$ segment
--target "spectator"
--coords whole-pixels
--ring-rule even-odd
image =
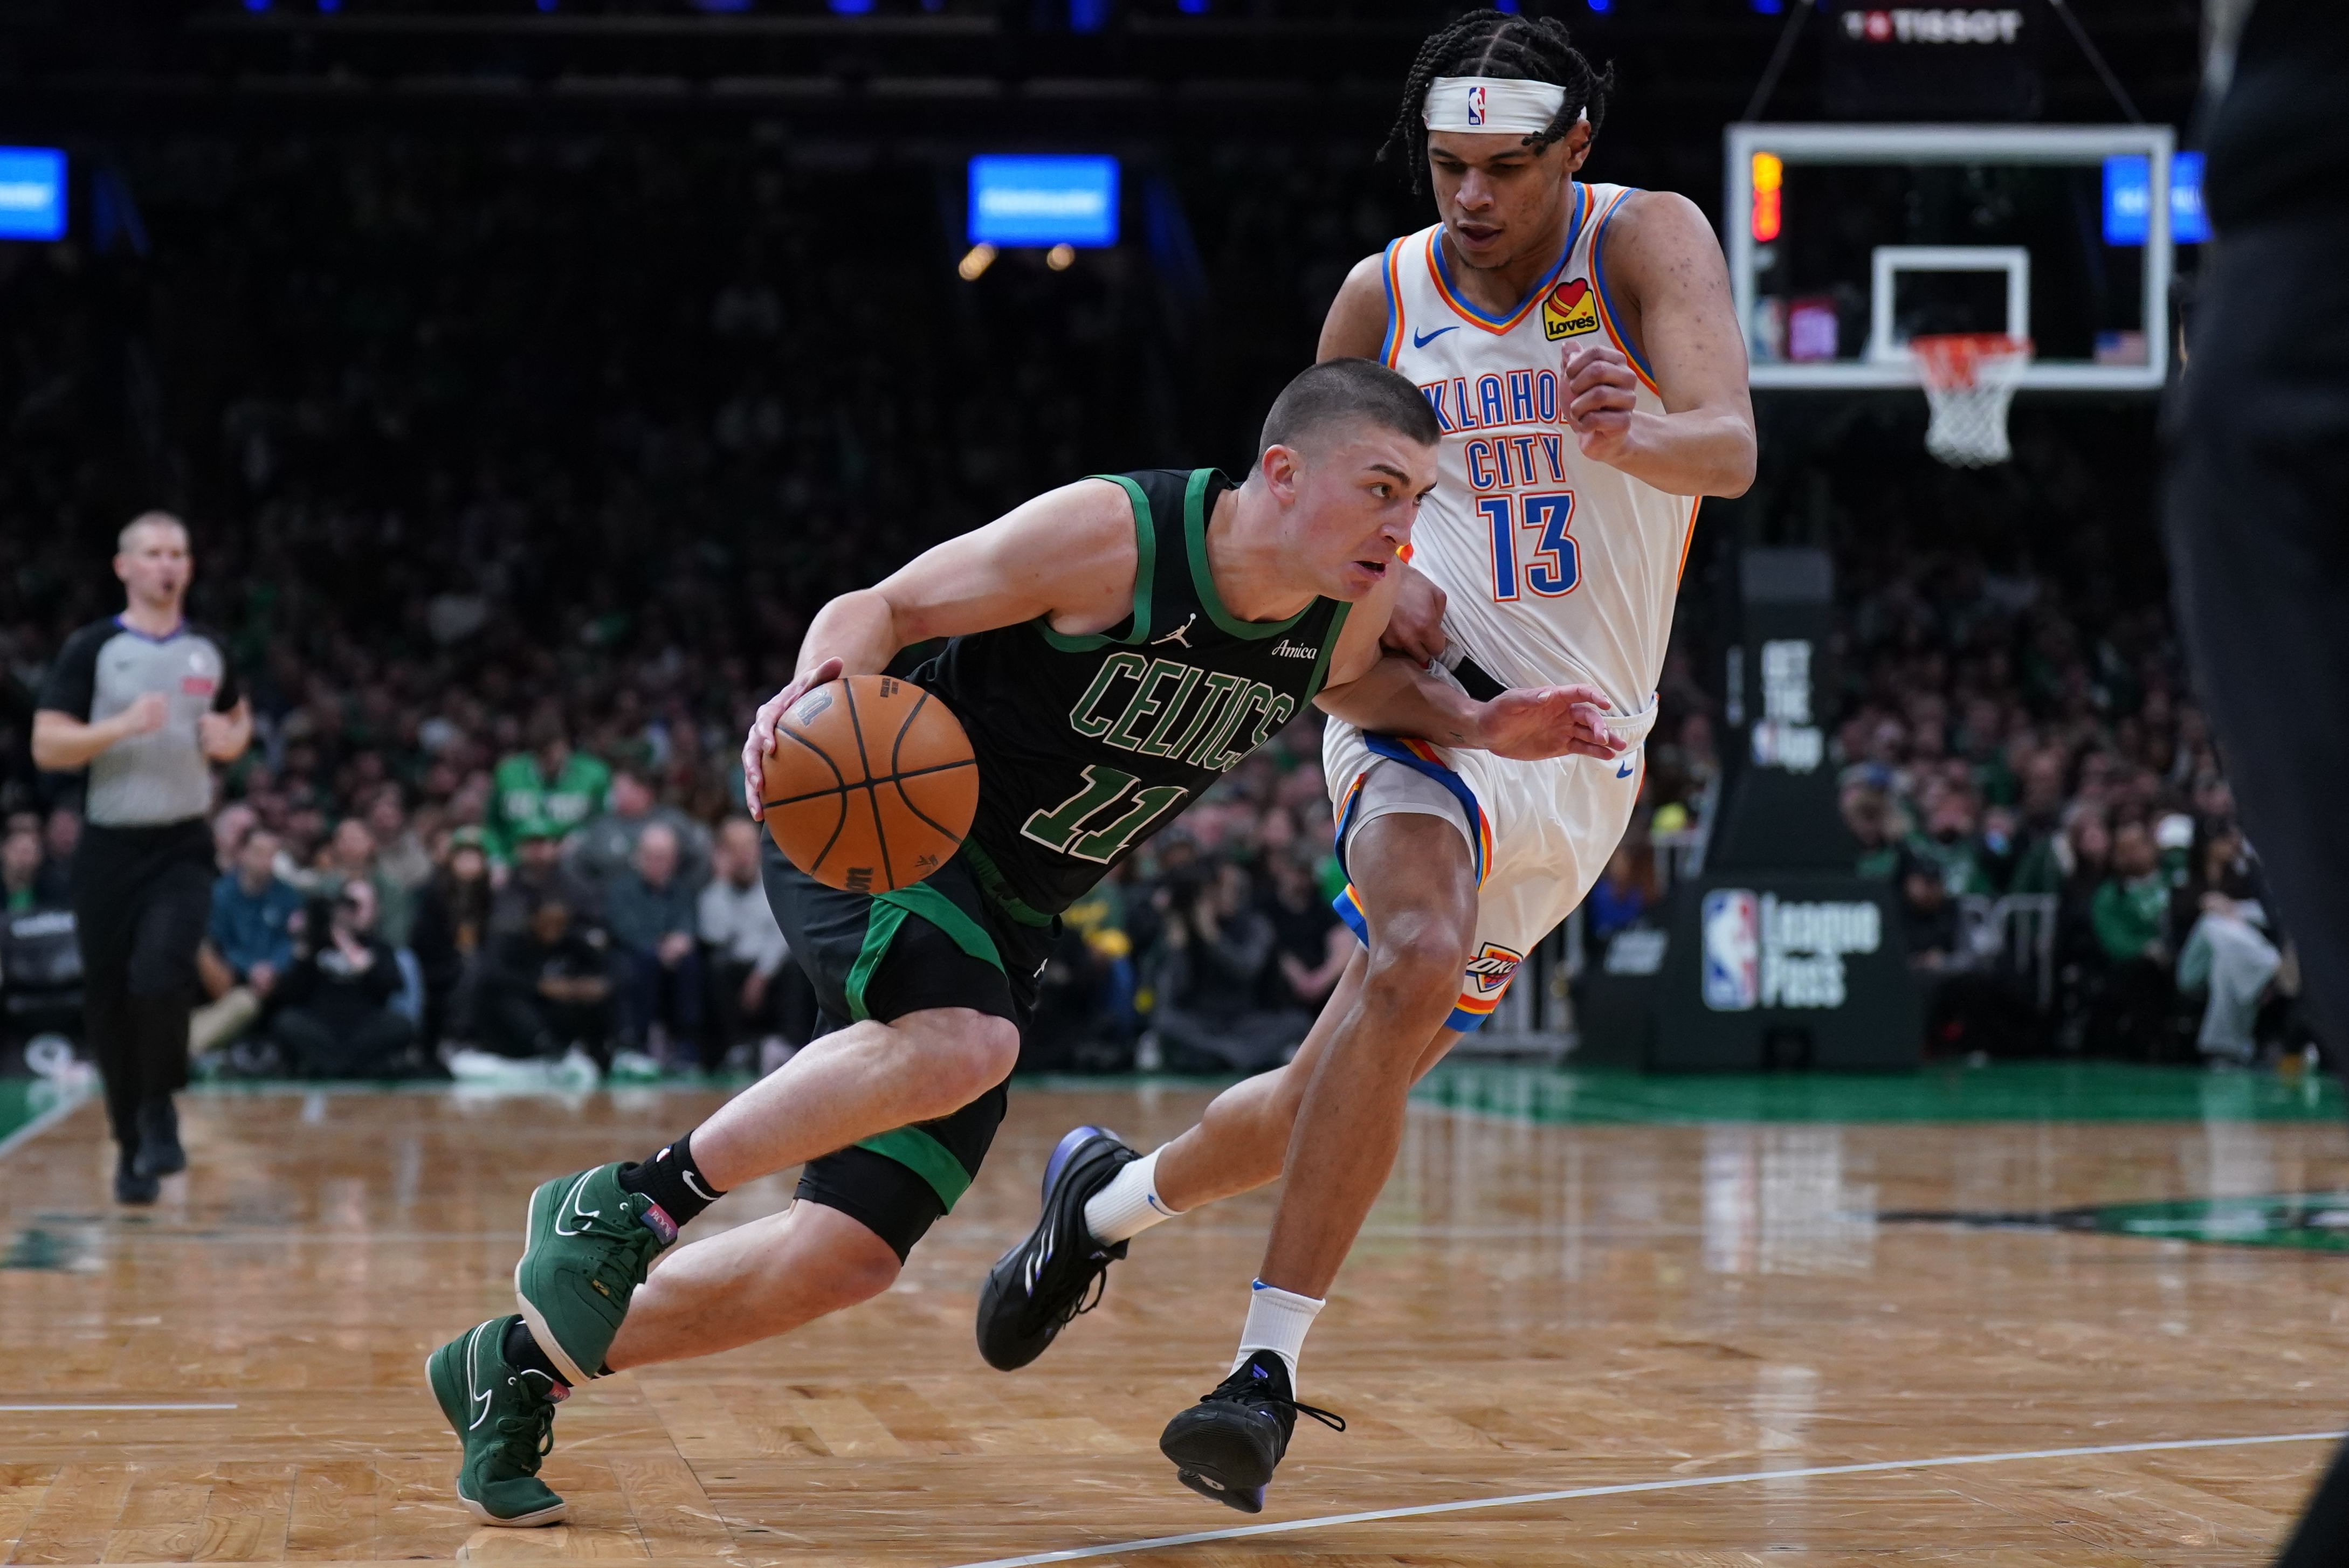
[[[657,822],[670,830],[679,848],[679,874],[688,889],[700,890],[711,874],[711,851],[709,830],[682,812],[659,802],[645,774],[625,766],[613,771],[609,791],[611,809],[572,835],[566,844],[566,861],[575,872],[596,889],[607,891],[634,862],[639,838],[647,827]]]
[[[571,923],[584,939],[600,944],[604,939],[604,902],[601,894],[563,863],[561,835],[550,820],[538,818],[523,827],[510,872],[492,903],[492,930],[502,934],[526,928],[537,905],[550,898],[559,899],[572,913]],[[485,829],[482,841],[486,851],[492,842]]]
[[[552,1059],[575,1048],[593,1059],[599,1068],[609,1065],[612,1030],[611,983],[601,950],[587,939],[563,899],[550,895],[536,903],[523,929],[496,936],[483,974],[478,1023],[481,1043],[501,1056]]]
[[[429,1047],[450,1038],[471,1039],[475,1033],[471,1004],[480,980],[481,956],[490,931],[492,897],[490,871],[479,828],[459,829],[451,837],[447,861],[419,893],[411,941],[425,986],[423,1039]]]
[[[1956,967],[1961,957],[1957,908],[1940,862],[1923,856],[1903,854],[1896,878],[1900,892],[1904,940],[1910,965],[1929,988],[1940,975]]]
[[[1900,869],[1900,846],[1891,823],[1892,810],[1885,789],[1859,778],[1846,784],[1839,794],[1843,818],[1859,848],[1854,873],[1873,880],[1894,881]]]
[[[2150,830],[2142,821],[2129,821],[2112,830],[2111,871],[2095,891],[2090,907],[2091,923],[2106,965],[2105,999],[2098,1021],[2100,1041],[2125,1053],[2162,1056],[2172,996],[2169,949],[2164,940],[2171,887],[2158,869],[2157,848]]]
[[[233,872],[243,842],[259,820],[257,813],[248,805],[240,802],[223,806],[214,817],[212,827],[217,869],[223,876]]]
[[[702,975],[697,943],[695,895],[679,874],[679,848],[667,825],[654,822],[640,831],[632,865],[616,878],[610,890],[607,914],[618,985],[620,1030],[626,1048],[660,1056],[655,1046],[674,1047],[680,1057],[698,1057],[701,1030]],[[657,1041],[656,1029],[667,1037]]]
[[[564,838],[604,810],[611,775],[600,760],[574,751],[559,711],[543,707],[532,718],[526,751],[509,756],[499,763],[492,779],[484,829],[487,845],[493,862],[512,860],[524,839],[534,836]]]
[[[812,1035],[816,1007],[812,988],[789,956],[788,945],[767,902],[760,874],[761,834],[756,825],[739,816],[723,823],[714,847],[716,873],[698,895],[698,932],[709,951],[709,1027],[702,1039],[700,1064],[706,1071],[734,1061],[761,1037],[779,1036],[790,1047],[804,1046]]]
[[[46,906],[38,890],[44,851],[38,833],[21,829],[10,830],[0,843],[0,895],[5,895],[5,913],[10,915],[33,913]]]
[[[305,913],[304,935],[294,964],[278,988],[279,1005],[270,1027],[293,1071],[308,1078],[357,1078],[401,1076],[414,1069],[415,1026],[393,1006],[404,985],[393,950],[376,934],[376,891],[371,880],[354,876],[329,900],[314,901]]]
[[[1275,943],[1271,924],[1254,906],[1248,873],[1238,864],[1226,862],[1161,890],[1165,916],[1157,985],[1159,1004],[1154,1019],[1166,1066],[1178,1071],[1258,1071],[1278,1065],[1303,1038],[1312,1016],[1299,1010],[1269,1011],[1256,1004]]]
[[[280,847],[275,834],[257,826],[245,835],[233,871],[222,876],[213,886],[207,934],[208,952],[226,971],[205,987],[212,997],[191,1016],[191,1051],[201,1056],[239,1037],[261,1016],[293,963],[295,939],[305,903],[300,892],[276,875],[275,865]]]
[[[2253,1027],[2264,994],[2282,968],[2281,952],[2263,928],[2265,916],[2258,886],[2240,834],[2224,826],[2199,836],[2189,881],[2173,898],[2171,929],[2187,933],[2179,949],[2176,985],[2183,995],[2208,994],[2196,1044],[2205,1061],[2211,1065],[2249,1065],[2258,1054]]]
[[[1939,868],[1951,896],[1992,893],[1997,891],[1984,867],[1985,851],[1978,831],[1978,809],[1970,786],[1946,787],[1928,807],[1923,831],[1910,835],[1905,846],[1908,855]]]
[[[336,823],[313,882],[316,892],[333,894],[356,881],[368,882],[376,890],[376,934],[396,950],[409,946],[414,916],[414,893],[385,872],[378,858],[378,841],[367,822],[355,816],[344,818]]]
[[[1265,974],[1260,1004],[1273,1010],[1302,1008],[1317,1012],[1333,991],[1358,944],[1338,919],[1329,901],[1320,898],[1310,863],[1293,853],[1271,855],[1265,863],[1271,878],[1260,908],[1273,934],[1272,962]]]
[[[377,843],[376,862],[379,889],[386,894],[384,932],[396,947],[409,944],[391,937],[390,896],[395,889],[412,900],[433,879],[436,870],[432,856],[409,819],[400,785],[388,782],[378,789],[367,804],[365,820]]]

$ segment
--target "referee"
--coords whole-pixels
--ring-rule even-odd
[[[2211,84],[2223,89],[2205,120],[2207,201],[2217,239],[2199,280],[2187,364],[2165,413],[2169,464],[2167,524],[2174,585],[2201,694],[2218,734],[2244,826],[2301,960],[2310,1006],[2337,1068],[2349,1040],[2349,815],[2343,807],[2349,764],[2349,7],[2340,0],[2255,0],[2233,48],[2215,51]],[[2349,1562],[2349,1445],[2344,1445],[2279,1560],[2280,1568],[2339,1568]],[[2247,9],[2240,3],[2213,8],[2223,24]]]
[[[181,606],[192,571],[187,530],[171,514],[149,511],[121,530],[113,566],[128,594],[123,614],[81,628],[67,641],[42,686],[31,739],[35,762],[48,772],[88,769],[85,831],[73,861],[73,901],[82,960],[88,1044],[103,1077],[111,1130],[119,1148],[114,1193],[122,1203],[152,1202],[162,1177],[186,1168],[171,1094],[187,1084],[190,1013],[198,989],[196,953],[207,925],[215,864],[208,821],[214,787],[209,762],[233,760],[250,742],[251,711],[235,689],[220,643],[186,624]]]

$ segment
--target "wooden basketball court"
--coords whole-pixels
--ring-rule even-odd
[[[419,1376],[429,1348],[509,1303],[523,1196],[542,1176],[647,1149],[715,1103],[709,1093],[625,1091],[572,1101],[355,1091],[191,1094],[183,1112],[194,1168],[147,1214],[110,1205],[99,1109],[88,1103],[0,1153],[12,1230],[0,1247],[0,1537],[16,1563],[595,1559],[950,1568],[974,1563],[1994,1564],[2006,1568],[2263,1564],[2349,1413],[2349,1256],[2333,1250],[2330,1212],[2305,1214],[2297,1246],[2179,1240],[2199,1229],[2255,1241],[2240,1214],[2122,1221],[2139,1235],[2027,1222],[2079,1206],[2349,1189],[2349,1144],[2327,1110],[2211,1103],[2207,1080],[2069,1119],[1917,1120],[1918,1084],[1897,1120],[1856,1107],[1792,1117],[1765,1092],[1741,1120],[1637,1085],[1613,1102],[1485,1068],[1415,1110],[1406,1154],[1304,1358],[1304,1396],[1350,1418],[1344,1437],[1306,1423],[1258,1521],[1179,1489],[1154,1445],[1163,1422],[1223,1371],[1270,1211],[1264,1194],[1160,1229],[1112,1274],[1109,1299],[1027,1373],[991,1373],[971,1345],[975,1283],[1032,1213],[1033,1181],[1055,1137],[1081,1119],[1154,1141],[1186,1125],[1206,1097],[1195,1088],[1019,1088],[987,1174],[885,1298],[780,1342],[596,1383],[564,1408],[546,1478],[573,1501],[572,1523],[538,1532],[478,1529],[450,1492],[457,1451]],[[782,1179],[731,1197],[702,1224],[736,1222],[789,1201]]]

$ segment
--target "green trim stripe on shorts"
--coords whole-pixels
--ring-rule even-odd
[[[901,1164],[923,1179],[936,1191],[944,1211],[948,1212],[972,1184],[974,1179],[955,1155],[931,1135],[916,1127],[905,1127],[861,1140],[855,1146]]]
[[[874,896],[864,940],[843,987],[853,1020],[870,1019],[864,993],[901,925],[909,915],[919,917],[939,929],[969,956],[1003,971],[1002,958],[990,934],[935,887],[920,883]],[[973,1176],[951,1151],[921,1129],[908,1126],[858,1141],[857,1145],[912,1170],[932,1188],[947,1212],[972,1184]]]

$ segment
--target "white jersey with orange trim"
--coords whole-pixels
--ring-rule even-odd
[[[1632,750],[1615,761],[1577,756],[1531,763],[1363,733],[1334,718],[1324,730],[1324,768],[1338,818],[1340,859],[1371,769],[1401,766],[1435,779],[1455,800],[1480,888],[1476,938],[1448,1028],[1473,1031],[1495,1010],[1525,957],[1588,894],[1627,830],[1642,780],[1644,748],[1696,505],[1583,456],[1563,417],[1564,350],[1601,332],[1634,366],[1640,410],[1664,411],[1647,366],[1616,328],[1597,253],[1608,220],[1631,192],[1619,186],[1576,185],[1570,238],[1560,262],[1516,311],[1497,319],[1477,311],[1450,287],[1438,225],[1392,242],[1383,259],[1390,318],[1381,357],[1421,387],[1444,429],[1438,481],[1414,521],[1413,562],[1444,592],[1448,665],[1464,656],[1503,686],[1592,683],[1606,693]],[[1340,914],[1367,942],[1368,913],[1350,884],[1336,903]]]
[[[1446,593],[1445,630],[1450,643],[1503,686],[1595,683],[1626,717],[1649,707],[1665,655],[1678,584],[1692,531],[1698,498],[1672,495],[1584,455],[1565,419],[1564,353],[1600,333],[1632,364],[1640,411],[1665,411],[1643,358],[1620,334],[1609,297],[1599,247],[1609,222],[1633,191],[1619,185],[1574,185],[1569,241],[1558,263],[1513,313],[1495,318],[1475,308],[1451,285],[1439,223],[1390,243],[1383,258],[1389,319],[1382,361],[1419,385],[1444,428],[1438,481],[1414,522],[1413,563]]]

